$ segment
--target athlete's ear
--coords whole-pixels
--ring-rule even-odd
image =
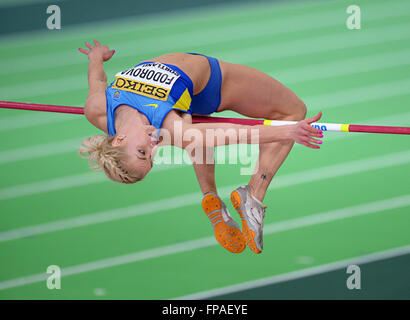
[[[157,128],[151,125],[148,125],[147,128],[147,133],[150,134],[156,134],[157,130]]]
[[[126,140],[126,136],[124,135],[118,135],[120,136],[116,136],[112,142],[112,146],[114,147],[118,147],[122,145]]]

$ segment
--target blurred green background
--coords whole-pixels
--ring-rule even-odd
[[[201,208],[201,195],[192,167],[188,165],[157,166],[144,181],[133,185],[123,185],[109,181],[104,175],[88,169],[87,161],[78,157],[77,150],[83,138],[101,133],[81,116],[1,109],[0,115],[0,299],[163,299],[180,298],[291,299],[410,299],[410,293],[410,183],[410,141],[408,136],[342,133],[326,133],[323,147],[317,151],[297,145],[274,179],[264,202],[268,207],[265,219],[264,252],[257,256],[248,249],[235,256],[216,244],[212,227]],[[86,16],[80,4],[61,1],[62,30],[47,30],[45,26],[47,1],[3,2],[0,6],[0,16],[16,15],[8,24],[3,20],[0,41],[0,100],[82,106],[87,94],[87,59],[76,50],[94,38],[116,50],[114,58],[104,65],[109,80],[116,72],[149,58],[169,52],[199,52],[230,62],[248,65],[270,74],[296,92],[307,103],[309,116],[322,109],[324,122],[410,126],[410,1],[361,0],[353,2],[361,8],[361,30],[349,30],[346,26],[348,1],[233,1],[193,7],[177,1],[173,10],[159,3],[156,10],[144,10],[146,2],[135,2],[135,7],[120,18],[118,11],[104,3],[90,11],[90,23],[74,18],[76,5],[80,16]],[[228,194],[236,187],[247,183],[250,177],[240,175],[241,165],[221,164],[216,169],[219,192],[232,212]],[[58,264],[63,273],[60,291],[46,288],[46,268]],[[348,290],[346,267],[351,264],[361,266],[361,290]],[[102,19],[111,8],[113,19]],[[42,15],[26,15],[41,9]],[[235,116],[227,111],[217,116]]]

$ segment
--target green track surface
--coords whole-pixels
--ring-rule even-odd
[[[168,299],[186,296],[397,248],[403,248],[401,256],[363,265],[362,274],[364,290],[346,294],[346,268],[322,275],[290,287],[294,282],[237,293],[225,297],[242,299],[305,298],[355,298],[409,299],[410,191],[410,141],[408,136],[326,133],[323,147],[318,151],[296,146],[276,176],[264,201],[268,207],[265,219],[264,252],[255,256],[249,249],[238,255],[231,254],[218,245],[213,236],[212,227],[200,206],[201,194],[192,168],[188,165],[158,166],[143,182],[132,185],[117,184],[88,169],[87,162],[77,156],[76,150],[84,137],[101,133],[81,116],[40,113],[2,109],[0,116],[0,299]],[[76,50],[86,42],[96,38],[116,49],[115,58],[104,66],[110,80],[116,72],[142,60],[168,52],[201,52],[229,62],[245,64],[266,72],[294,90],[307,103],[309,116],[322,109],[324,122],[410,126],[410,1],[359,0],[355,2],[362,11],[362,30],[346,29],[346,9],[352,2],[342,0],[230,5],[142,17],[103,24],[92,24],[0,38],[0,100],[82,106],[87,94],[87,59]],[[228,204],[230,190],[248,182],[250,177],[240,175],[240,165],[217,164],[216,173],[220,194]],[[45,286],[46,270],[49,265],[58,265],[63,269],[62,290],[50,290]],[[381,289],[378,279],[385,279],[387,267],[394,271],[395,281],[384,281]],[[338,291],[322,291],[330,279]],[[220,116],[235,116],[231,111]]]

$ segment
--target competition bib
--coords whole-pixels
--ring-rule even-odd
[[[115,81],[111,88],[128,91],[155,99],[166,101],[172,88],[176,81],[180,76],[180,74],[161,63],[154,62],[137,66],[127,70],[120,72],[115,75]]]

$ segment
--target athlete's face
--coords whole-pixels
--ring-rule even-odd
[[[155,127],[145,125],[137,130],[133,130],[133,132],[128,133],[125,137],[118,142],[117,141],[117,145],[125,145],[125,149],[128,155],[128,158],[126,162],[126,169],[134,171],[144,176],[152,169],[153,165],[153,159],[157,150],[156,129]],[[117,137],[121,138],[121,136]]]

